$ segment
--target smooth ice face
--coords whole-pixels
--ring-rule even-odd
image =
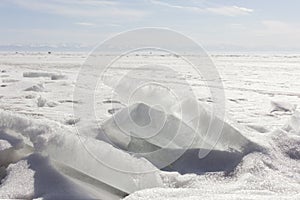
[[[212,147],[216,150],[227,151],[231,151],[246,152],[252,150],[249,148],[256,148],[254,144],[248,139],[239,131],[226,122],[219,116],[212,112],[211,107],[206,104],[201,104],[193,99],[188,98],[176,104],[172,108],[172,114],[179,118],[196,132],[196,140],[190,148],[208,148]],[[210,144],[206,147],[205,143]]]
[[[137,103],[125,108],[118,112],[112,117],[103,123],[102,128],[104,132],[109,139],[118,146],[123,149],[135,152],[143,151],[143,149],[130,149],[134,142],[137,147],[139,142],[146,142],[153,145],[153,147],[162,148],[184,149],[191,148],[211,148],[214,142],[210,140],[209,134],[215,130],[213,128],[209,129],[210,123],[219,123],[219,124],[223,123],[223,127],[221,137],[219,138],[215,148],[218,150],[230,150],[243,151],[245,146],[247,146],[251,142],[238,131],[227,123],[216,117],[210,122],[211,116],[206,109],[199,106],[199,115],[189,115],[185,113],[183,115],[183,119],[178,118],[176,111],[174,114],[169,114],[149,106],[143,103]]]
[[[105,122],[102,126],[104,133],[114,142],[118,143],[122,143],[124,136],[127,140],[127,144],[121,147],[127,150],[133,150],[133,153],[139,149],[131,149],[130,147],[133,145],[140,146],[136,143],[145,141],[152,145],[155,150],[155,146],[159,148],[172,148],[176,149],[188,148],[193,142],[196,135],[195,131],[175,116],[168,114],[142,103],[138,103],[123,109],[111,118]],[[142,153],[145,150],[140,149]]]

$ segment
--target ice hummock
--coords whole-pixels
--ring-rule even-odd
[[[159,168],[163,168],[166,170],[174,170],[183,173],[202,173],[206,171],[222,171],[231,170],[237,165],[244,155],[259,148],[260,147],[248,139],[237,130],[224,121],[224,123],[221,135],[215,146],[214,141],[210,141],[211,138],[206,136],[209,124],[210,116],[208,112],[205,108],[200,109],[199,116],[187,115],[183,117],[184,121],[173,114],[167,113],[143,103],[137,103],[119,111],[102,125],[103,132],[97,137],[103,139],[121,149],[128,151],[137,156],[144,157]],[[203,158],[199,157],[200,151],[209,151],[209,154]],[[221,123],[221,119],[214,118],[217,123]],[[195,125],[196,119],[199,124],[198,129]],[[215,131],[213,128],[209,130]]]
[[[97,140],[93,138],[82,137],[80,138],[67,127],[49,120],[33,120],[23,116],[1,111],[0,114],[0,130],[4,131],[0,136],[7,135],[11,135],[11,141],[16,141],[17,137],[21,140],[17,146],[20,148],[27,145],[32,145],[35,151],[48,155],[52,159],[60,163],[97,180],[126,193],[130,193],[145,188],[158,187],[162,187],[162,183],[155,167],[145,159],[136,158],[123,151],[117,149],[105,142]],[[121,164],[123,171],[118,170]],[[137,176],[135,173],[139,173]],[[10,134],[10,132],[15,134]]]
[[[287,102],[277,101],[271,101],[271,111],[270,111],[271,113],[277,111],[288,112],[292,112],[296,110],[297,106],[296,104],[292,104]]]
[[[244,156],[235,169],[229,175],[225,173],[206,173],[200,176],[189,174],[181,175],[176,172],[162,172],[161,176],[168,188],[155,188],[138,191],[125,198],[127,200],[135,200],[137,199],[148,200],[157,198],[162,199],[233,199],[244,199],[246,194],[248,199],[286,199],[287,197],[293,199],[299,199],[299,182],[300,138],[296,131],[300,126],[299,113],[295,112],[283,129],[278,129],[269,133],[262,134],[260,138],[269,144],[266,146],[267,150],[263,152],[253,152]]]

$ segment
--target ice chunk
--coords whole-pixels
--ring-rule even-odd
[[[53,101],[49,101],[46,103],[48,107],[55,107],[59,104],[57,102]]]
[[[187,114],[183,114],[183,121],[171,114],[168,114],[142,103],[138,103],[121,110],[108,120],[102,124],[102,129],[114,143],[127,150],[135,150],[128,148],[135,143],[142,141],[140,140],[133,140],[133,138],[141,138],[151,144],[161,148],[165,147],[181,149],[182,148],[210,148],[211,144],[208,136],[206,141],[203,140],[208,129],[209,125],[210,116],[205,109],[199,109],[199,116],[193,116],[192,112],[190,116]],[[251,143],[250,141],[234,128],[228,124],[224,122],[224,124],[219,142],[217,143],[216,148],[220,150],[232,150],[243,151],[245,147]],[[221,124],[221,119],[215,118],[214,120]],[[195,120],[199,123],[199,127],[194,125]]]
[[[293,116],[291,118],[286,126],[286,129],[289,131],[291,131],[299,135],[300,135],[300,114],[299,112],[295,112]]]
[[[60,80],[65,79],[68,77],[62,74],[54,74],[52,75],[51,76],[51,80]]]
[[[43,96],[39,96],[39,98],[37,100],[37,106],[40,107],[44,107],[47,101],[47,99],[42,97]]]
[[[191,126],[171,114],[168,114],[142,103],[137,103],[121,110],[105,122],[102,126],[103,132],[99,134],[105,134],[111,142],[120,148],[147,159],[159,168],[163,168],[169,170],[175,170],[184,173],[192,172],[197,173],[205,171],[223,171],[231,169],[237,164],[244,154],[256,150],[256,145],[245,137],[239,132],[228,124],[224,123],[221,135],[216,145],[212,146],[214,141],[210,141],[211,138],[205,136],[204,132],[208,130],[210,116],[206,113],[205,109],[202,109],[199,117],[191,115],[191,118],[187,115],[183,118],[187,121],[191,119]],[[210,151],[209,155],[202,159],[198,156],[199,151]],[[198,130],[192,126],[195,119],[199,122]],[[215,118],[220,124],[221,119]],[[103,135],[98,138],[105,138]]]
[[[22,135],[23,136],[29,138],[36,151],[41,151],[47,154],[53,159],[71,167],[95,179],[105,183],[124,192],[129,193],[142,189],[162,186],[161,180],[156,171],[157,170],[151,163],[144,159],[132,157],[132,156],[125,152],[115,148],[111,145],[93,138],[79,137],[65,126],[45,119],[38,121],[34,121],[22,116],[9,113],[2,111],[0,114],[0,129],[11,130]]]
[[[7,174],[1,185],[0,194],[0,199],[30,199],[34,198],[57,199],[57,198],[64,199],[93,199],[100,196],[93,196],[91,191],[87,191],[81,187],[71,179],[65,176],[55,169],[46,157],[44,157],[39,154],[35,153],[21,160],[15,164],[10,164],[6,171]]]
[[[218,116],[217,113],[212,114],[211,108],[209,105],[195,101],[196,100],[188,98],[176,104],[172,108],[172,113],[179,118],[189,126],[193,128],[197,132],[197,136],[214,147],[214,149],[224,151],[231,151],[233,150],[241,152],[245,152],[253,150],[253,148],[256,148],[255,145],[240,132],[234,127],[221,118],[223,116]],[[201,145],[201,140],[192,146],[194,148],[204,148]]]
[[[73,116],[68,116],[66,119],[65,123],[69,125],[73,125],[79,122],[80,120],[80,119]]]
[[[3,79],[2,82],[5,83],[12,83],[17,82],[20,80],[14,79]]]
[[[90,192],[86,191],[68,177],[65,176],[56,169],[55,168],[47,157],[44,157],[36,153],[29,156],[25,159],[29,165],[29,169],[34,171],[34,198],[42,197],[46,199],[91,199],[96,198]]]
[[[254,130],[255,130],[260,133],[266,133],[270,131],[265,127],[258,125],[254,124],[250,124],[249,126],[248,124],[248,127]]]
[[[39,83],[39,84],[34,85],[25,89],[24,91],[28,91],[41,92],[45,90],[44,84],[43,83]]]
[[[288,102],[272,101],[271,102],[271,111],[270,111],[271,113],[276,111],[291,112],[295,111],[297,107],[297,105],[288,103]]]
[[[138,150],[134,147],[140,146],[139,150],[142,151],[145,144],[141,145],[137,143],[144,141],[138,139],[134,140],[134,138],[144,138],[148,144],[149,149],[151,144],[155,150],[155,146],[162,148],[166,147],[179,149],[184,148],[188,148],[192,143],[195,138],[196,133],[192,128],[188,126],[173,115],[164,113],[164,112],[148,106],[148,105],[142,103],[138,103],[126,108],[124,108],[111,118],[105,122],[102,126],[104,132],[108,134],[108,137],[122,148],[130,151],[134,151]]]
[[[27,99],[32,99],[36,98],[36,95],[34,94],[29,94],[24,97]]]
[[[23,73],[23,77],[37,78],[38,77],[50,77],[57,74],[49,72],[43,72],[33,71],[31,72],[25,72]]]

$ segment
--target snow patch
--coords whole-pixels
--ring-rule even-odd
[[[0,151],[2,151],[11,147],[12,147],[10,143],[8,141],[4,140],[1,140],[0,138]]]
[[[14,164],[9,165],[7,169],[7,176],[3,179],[1,184],[0,187],[0,198],[3,199],[31,199],[34,195],[34,172],[30,167],[27,161],[25,159]]]

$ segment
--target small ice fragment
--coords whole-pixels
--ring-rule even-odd
[[[38,83],[40,84],[34,85],[24,90],[24,91],[28,91],[41,92],[45,90],[43,89],[45,89],[43,84],[42,83]]]
[[[37,99],[37,106],[40,107],[44,107],[47,101],[46,99],[41,96]]]
[[[68,78],[64,75],[62,74],[54,74],[51,76],[51,80],[60,80]]]
[[[292,112],[296,110],[297,106],[298,105],[287,103],[289,102],[287,102],[271,101],[271,109],[270,113],[277,111],[290,112]]]

